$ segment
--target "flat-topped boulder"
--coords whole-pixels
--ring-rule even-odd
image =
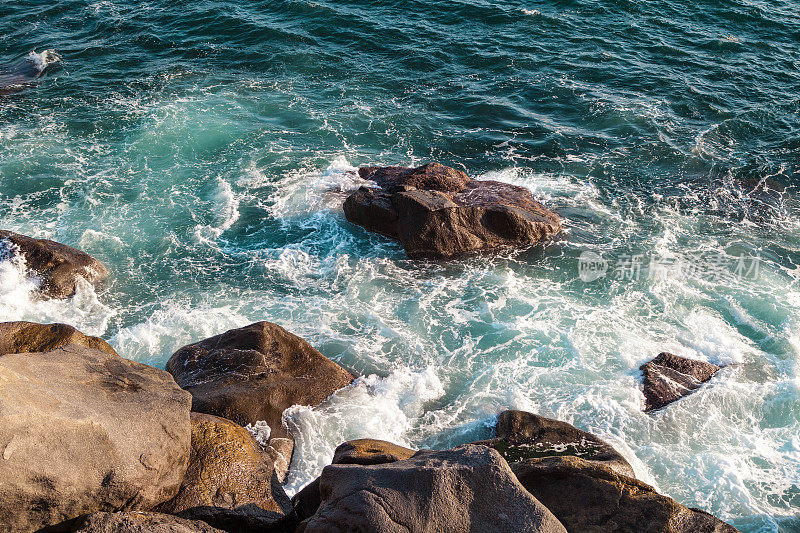
[[[0,357],[0,525],[12,531],[31,531],[70,520],[85,514],[108,511],[148,510],[175,496],[187,469],[190,446],[190,395],[178,387],[167,372],[102,351],[73,344],[42,353],[8,353]]]
[[[522,485],[540,502],[549,509],[570,533],[612,533],[616,532],[659,533],[736,533],[737,529],[705,512],[685,507],[674,500],[658,493],[650,486],[631,477],[620,474],[607,466],[571,456],[524,460],[516,463],[511,468]]]
[[[484,446],[466,445],[451,450],[443,451],[421,450],[409,459],[376,465],[341,464],[326,466],[320,478],[321,505],[314,515],[300,524],[298,533],[341,531],[371,531],[421,533],[435,531],[483,531],[497,533],[517,533],[523,531],[531,533],[565,533],[564,528],[550,512],[520,485],[507,464],[497,452]]]
[[[71,326],[59,323],[49,324],[41,324],[24,321],[0,323],[0,355],[12,353],[45,352],[70,344],[74,344],[106,352],[113,355],[117,355],[114,349],[104,340],[98,337],[88,336]]]
[[[267,511],[285,512],[281,505],[289,508],[289,500],[278,482],[275,466],[277,451],[270,449],[263,449],[245,428],[231,421],[210,415],[192,412],[191,421],[191,451],[188,467],[177,495],[171,500],[160,506],[158,510],[172,514],[198,506],[222,507],[231,509],[247,504],[254,504]]]
[[[472,180],[464,172],[436,163],[430,163],[416,168],[392,167],[365,167],[359,170],[360,177],[376,182],[379,188],[361,187],[346,199],[343,206],[345,215],[348,220],[369,230],[400,241],[409,257],[447,258],[467,253],[513,247],[519,248],[545,241],[560,233],[562,228],[559,216],[536,200],[527,188],[492,180]]]
[[[661,408],[695,391],[705,382],[709,381],[722,367],[706,362],[683,357],[664,352],[651,361],[641,366],[644,378],[643,383],[643,391],[645,398],[645,412]]]
[[[242,425],[255,424],[262,420],[270,427],[270,438],[286,438],[290,436],[281,419],[284,410],[293,405],[316,406],[337,390],[348,385],[354,379],[351,374],[313,348],[305,341],[275,324],[268,322],[258,322],[245,327],[232,330],[179,349],[167,362],[166,370],[174,376],[177,383],[192,394],[192,410],[226,418]]]
[[[417,451],[387,441],[372,439],[357,439],[343,443],[336,448],[331,464],[359,464],[363,465],[376,464],[383,464],[411,458]]]
[[[91,284],[100,283],[108,277],[108,272],[104,265],[85,252],[51,240],[33,238],[5,230],[0,230],[0,261],[18,257],[23,259],[26,267],[38,279],[40,291],[48,297],[62,299],[72,296],[76,291],[79,280],[83,279]]]
[[[528,459],[556,456],[575,456],[590,461],[606,465],[621,474],[635,477],[633,469],[626,459],[610,445],[595,435],[581,430],[565,422],[547,418],[528,412],[508,409],[500,414],[496,426],[496,438],[475,442],[495,449],[511,464]]]

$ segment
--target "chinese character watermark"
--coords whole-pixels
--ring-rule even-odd
[[[622,254],[611,261],[592,251],[583,251],[579,257],[578,266],[579,279],[585,282],[590,282],[607,277],[619,281],[632,281],[666,279],[670,278],[695,279],[713,282],[723,282],[729,280],[758,279],[760,273],[761,259],[760,255],[750,256],[743,255],[733,256],[723,253],[707,254],[692,256],[688,255],[640,254]]]

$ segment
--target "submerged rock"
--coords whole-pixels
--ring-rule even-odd
[[[438,531],[463,531],[564,533],[564,528],[552,514],[518,483],[507,464],[497,452],[484,446],[465,445],[448,451],[419,451],[410,459],[375,465],[331,465],[325,468],[320,478],[320,492],[324,498],[317,512],[298,527],[298,533],[341,531],[423,532]]]
[[[634,471],[625,458],[606,442],[592,434],[581,430],[565,422],[539,416],[525,411],[509,410],[500,413],[496,426],[496,438],[474,443],[489,446],[495,449],[511,464],[527,459],[557,456],[575,456],[590,461],[606,465],[621,474],[635,477]]]
[[[660,354],[656,358],[640,367],[644,374],[643,389],[645,400],[645,412],[661,408],[691,393],[716,374],[722,367],[710,363],[686,358],[665,352]]]
[[[294,405],[316,406],[335,391],[348,385],[354,379],[351,374],[325,357],[306,342],[277,325],[269,322],[258,322],[242,328],[234,329],[180,349],[169,359],[166,368],[175,378],[177,383],[192,394],[194,411],[216,415],[244,425],[265,421],[269,425],[271,438],[289,438],[288,430],[281,423],[283,410]]]
[[[8,259],[17,256],[23,258],[28,269],[34,272],[39,280],[41,292],[47,296],[61,299],[69,297],[75,293],[80,278],[92,284],[104,281],[108,276],[108,271],[100,262],[84,252],[63,244],[50,240],[33,238],[0,229],[0,260]]]
[[[522,247],[544,241],[560,233],[562,228],[558,215],[538,202],[527,188],[500,182],[472,180],[462,172],[434,162],[414,169],[399,167],[365,167],[359,170],[360,177],[377,182],[380,189],[362,187],[345,200],[343,208],[348,220],[365,228],[400,241],[409,257],[448,258],[466,253],[510,247]]]
[[[5,354],[0,357],[0,522],[7,531],[31,531],[98,511],[149,509],[173,497],[177,492],[187,467],[190,445],[190,395],[178,387],[168,373],[109,353],[72,344],[44,353]]]
[[[158,508],[162,512],[175,513],[198,506],[233,508],[248,504],[256,504],[262,509],[281,513],[290,508],[289,500],[278,482],[275,466],[277,451],[270,449],[264,450],[245,428],[228,420],[210,415],[191,413],[191,452],[187,470],[178,493],[173,499]]]
[[[539,501],[550,510],[570,533],[599,533],[626,532],[649,533],[736,533],[736,529],[705,512],[688,508],[665,496],[658,494],[652,487],[633,478],[618,473],[606,466],[576,457],[551,457],[539,459],[531,459],[515,463],[512,469],[523,486]]]
[[[132,512],[105,513],[105,512],[91,514],[80,520],[72,529],[72,533],[223,533],[221,529],[216,529],[205,522],[197,520],[190,520],[167,514],[148,512]]]
[[[64,324],[57,323],[51,324],[41,324],[22,321],[0,323],[0,354],[35,352],[46,352],[70,344],[74,344],[106,352],[113,355],[118,355],[115,351],[107,342],[100,338],[85,335],[74,327]]]

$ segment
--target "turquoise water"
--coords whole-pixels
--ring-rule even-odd
[[[286,490],[295,491],[319,472],[342,440],[370,435],[412,446],[446,446],[484,437],[498,410],[517,407],[566,420],[606,438],[630,460],[640,478],[687,505],[706,509],[747,532],[800,531],[800,214],[800,10],[794,0],[641,0],[388,2],[348,1],[67,1],[0,4],[0,64],[15,72],[36,58],[44,69],[35,85],[0,97],[0,227],[76,245],[105,262],[113,273],[109,286],[96,292],[84,287],[72,301],[38,301],[21,265],[0,262],[0,320],[64,321],[109,339],[122,355],[160,367],[183,344],[261,319],[280,323],[362,378],[316,409],[294,408],[286,415],[298,445]],[[340,207],[344,197],[361,183],[352,171],[364,164],[418,164],[432,159],[460,167],[472,175],[526,185],[564,217],[570,239],[542,248],[442,263],[407,260],[399,245],[346,223]],[[642,414],[638,366],[664,350],[730,366],[699,392],[653,415]],[[608,276],[592,281],[579,279],[579,257],[588,250],[608,261]],[[635,258],[680,264],[655,277],[626,266]],[[716,261],[721,275],[682,268]],[[759,181],[771,190],[751,192]]]

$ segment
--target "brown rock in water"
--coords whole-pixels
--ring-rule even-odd
[[[433,162],[416,168],[411,168],[395,166],[383,167],[363,167],[359,169],[359,176],[363,179],[374,181],[382,188],[390,191],[395,188],[404,186],[418,189],[457,192],[465,188],[471,179],[462,171]]]
[[[363,178],[374,180],[381,189],[362,187],[345,200],[343,207],[346,219],[367,229],[400,241],[409,257],[447,258],[467,253],[511,247],[522,247],[544,241],[561,232],[562,228],[558,215],[538,202],[527,188],[495,181],[470,180],[463,172],[435,163],[413,169],[398,167],[364,167],[358,172]]]
[[[298,533],[309,533],[339,531],[371,531],[421,533],[435,531],[483,531],[497,533],[517,533],[523,531],[533,533],[564,533],[564,529],[551,513],[525,490],[514,477],[506,462],[493,450],[483,446],[465,445],[448,451],[419,451],[411,459],[376,465],[332,465],[325,468],[320,478],[320,491],[324,500],[315,515],[303,522],[297,529]]]
[[[666,353],[659,354],[656,358],[640,367],[644,374],[643,391],[645,398],[645,412],[661,408],[689,394],[700,387],[702,383],[711,379],[721,368],[710,363],[694,360]]]
[[[71,296],[75,293],[79,277],[90,283],[94,284],[104,281],[108,276],[108,271],[99,261],[82,251],[54,241],[42,239],[37,239],[0,229],[0,260],[18,255],[24,259],[27,268],[35,272],[41,283],[40,290],[49,297],[63,299]]]
[[[509,410],[500,413],[496,426],[496,438],[474,443],[489,446],[495,449],[511,464],[528,459],[556,456],[576,456],[586,460],[606,465],[621,474],[635,477],[633,469],[624,457],[606,442],[592,434],[581,430],[565,422],[547,418],[523,411]]]
[[[89,515],[79,521],[77,525],[72,528],[72,533],[224,533],[223,530],[217,529],[202,521],[196,520],[190,520],[167,514],[148,512],[132,512],[107,513],[103,512]]]
[[[411,458],[417,451],[397,445],[387,441],[372,439],[358,439],[343,443],[336,448],[332,462],[332,464],[358,464],[362,465],[383,464]]]
[[[0,354],[35,352],[46,352],[70,344],[75,344],[89,348],[96,349],[114,355],[118,355],[112,347],[101,338],[85,335],[75,328],[69,325],[57,323],[51,324],[41,324],[22,321],[0,323]]]
[[[284,512],[283,506],[290,509],[289,500],[279,483],[275,472],[276,450],[263,450],[246,428],[227,420],[207,414],[191,413],[191,451],[187,470],[178,493],[173,499],[159,507],[159,511],[173,514],[194,507],[205,506],[233,508],[248,504],[255,504],[268,511]]]
[[[322,355],[305,341],[273,323],[259,322],[245,327],[231,330],[224,333],[184,347],[175,352],[166,365],[166,370],[174,376],[177,383],[192,394],[194,411],[223,417],[242,425],[265,421],[271,429],[271,437],[289,437],[288,430],[282,426],[281,417],[284,410],[293,405],[316,406],[334,392],[348,385],[354,379],[351,374]]]
[[[187,467],[190,445],[190,395],[178,387],[168,373],[109,353],[72,344],[44,353],[7,354],[0,356],[0,515],[0,531],[32,531],[94,512],[149,509],[175,496]]]
[[[552,512],[570,533],[737,533],[736,529],[705,512],[688,508],[665,496],[658,494],[652,487],[633,478],[619,474],[607,466],[587,461],[577,457],[551,457],[539,459],[532,459],[515,463],[512,469],[521,483],[532,495]]]

